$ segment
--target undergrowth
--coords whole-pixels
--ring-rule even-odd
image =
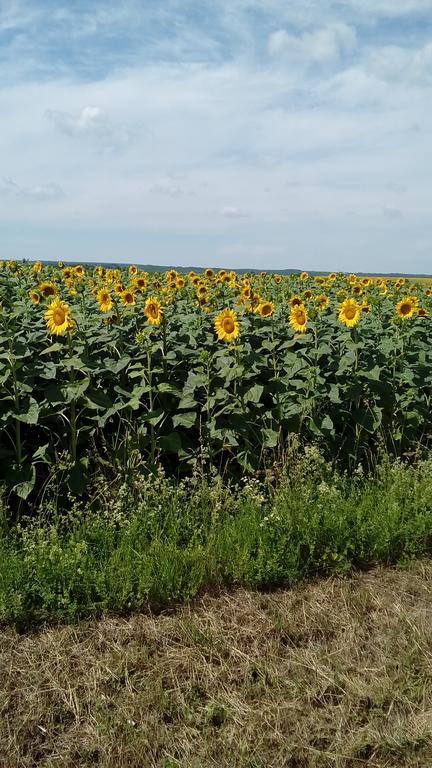
[[[250,588],[271,589],[320,575],[341,573],[378,564],[399,563],[430,552],[432,540],[432,458],[410,466],[384,459],[371,476],[359,471],[349,478],[326,465],[315,449],[311,449],[274,483],[248,479],[236,487],[226,486],[218,476],[204,478],[197,475],[176,484],[161,475],[141,483],[139,487],[109,489],[101,487],[98,504],[73,503],[67,515],[59,513],[47,503],[37,516],[10,523],[4,508],[0,539],[0,620],[25,627],[47,621],[71,621],[108,612],[129,613],[149,607],[155,609],[193,598],[204,590],[243,585]]]

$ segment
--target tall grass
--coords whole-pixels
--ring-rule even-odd
[[[235,489],[224,486],[220,478],[206,479],[197,477],[175,484],[162,477],[144,484],[132,494],[124,488],[115,490],[96,506],[73,506],[67,517],[54,515],[49,506],[36,518],[8,527],[6,511],[0,537],[0,620],[25,626],[50,620],[70,620],[106,612],[133,612],[150,605],[155,608],[196,596],[201,590],[242,584],[252,588],[270,588],[289,585],[306,578],[367,567],[376,563],[391,564],[430,552],[432,540],[432,459],[410,466],[384,461],[372,477],[346,477],[330,469],[313,449],[278,482],[276,487],[250,479]]]

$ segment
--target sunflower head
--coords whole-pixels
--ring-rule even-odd
[[[133,276],[137,275],[138,271],[138,270],[137,266],[133,265],[131,265],[128,270],[129,274],[129,275]]]
[[[44,282],[39,284],[38,289],[43,298],[47,299],[56,295],[57,293],[57,287],[54,283],[50,282]]]
[[[143,276],[136,276],[133,281],[133,284],[136,289],[141,291],[146,289],[147,285],[147,278]]]
[[[360,319],[362,313],[362,309],[360,304],[354,299],[348,298],[342,302],[339,312],[339,320],[345,325],[349,328],[353,328],[357,325]]]
[[[82,265],[78,265],[74,267],[74,271],[75,275],[81,278],[84,276],[85,272],[85,270],[83,266]]]
[[[113,301],[110,293],[107,288],[103,288],[98,290],[96,294],[96,298],[98,302],[100,309],[102,313],[107,313],[112,309],[113,305]]]
[[[399,318],[403,320],[412,318],[416,311],[416,301],[413,301],[413,296],[408,296],[403,298],[397,303],[396,308],[396,313]]]
[[[282,276],[280,275],[275,275],[274,278],[274,282],[278,285],[280,285],[282,282]]]
[[[330,304],[330,300],[328,296],[324,294],[322,294],[318,296],[317,295],[316,300],[317,306],[320,311],[325,311],[323,310],[327,309]]]
[[[239,336],[240,332],[240,327],[236,312],[229,309],[225,309],[218,314],[215,319],[215,328],[217,336],[219,340],[228,342],[236,340]]]
[[[309,276],[308,272],[304,271],[300,273],[300,280],[304,281],[308,280]]]
[[[313,294],[313,292],[309,289],[303,292],[305,293],[303,295],[306,300],[312,298]]]
[[[135,304],[135,295],[132,289],[124,289],[120,294],[120,299],[122,304],[126,306],[130,306]]]
[[[292,307],[298,306],[303,304],[301,297],[297,295],[293,295],[289,301],[289,303],[291,306]]]
[[[154,326],[158,326],[161,324],[163,317],[163,310],[161,305],[159,301],[156,297],[152,296],[147,299],[144,308],[144,313],[149,323]]]
[[[208,267],[205,271],[205,274],[206,278],[211,278],[214,276],[214,272],[213,269],[209,268]],[[221,276],[223,277],[227,274],[225,273]]]
[[[33,267],[33,271],[35,274],[39,274],[42,270],[42,263],[39,261],[38,261],[34,263]]]
[[[36,305],[40,303],[40,298],[41,300],[40,294],[35,290],[30,290],[29,292],[29,296],[32,303]]]
[[[260,303],[259,303],[256,309],[257,314],[264,318],[270,317],[273,315],[275,307],[273,302],[265,301]]]
[[[49,305],[45,313],[45,318],[48,329],[52,335],[64,335],[73,328],[73,323],[72,315],[69,305],[58,299],[56,297]]]
[[[303,333],[307,331],[308,314],[306,308],[303,303],[293,305],[290,314],[289,322],[294,331],[298,333]]]

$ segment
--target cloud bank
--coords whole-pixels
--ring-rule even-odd
[[[395,271],[431,271],[432,226],[428,209],[431,190],[432,65],[431,0],[347,0],[343,5],[335,1],[223,0],[218,4],[188,0],[137,1],[58,4],[51,0],[0,2],[0,97],[2,154],[0,160],[0,225],[5,238],[1,252],[16,258],[31,257],[253,267]]]

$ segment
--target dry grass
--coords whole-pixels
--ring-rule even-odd
[[[267,595],[242,591],[220,597],[209,597],[172,615],[140,616],[45,629],[37,634],[21,635],[10,629],[0,632],[0,765],[4,768],[95,766],[119,768],[237,768],[343,768],[425,767],[432,765],[432,564],[424,561],[407,571],[379,570],[344,580],[331,580]]]

